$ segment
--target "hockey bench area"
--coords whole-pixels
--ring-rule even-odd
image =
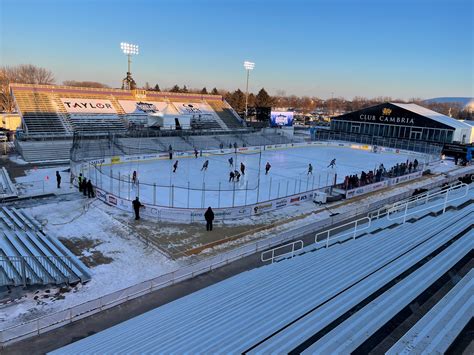
[[[448,349],[465,330],[465,326],[472,317],[473,307],[461,301],[472,295],[472,263],[474,240],[474,190],[465,184],[458,184],[452,190],[449,199],[442,194],[416,202],[412,199],[394,205],[358,231],[337,233],[326,239],[316,236],[317,242],[275,257],[274,252],[266,265],[240,274],[181,298],[84,339],[51,352],[55,354],[93,353],[122,353],[154,351],[166,353],[312,353],[366,353],[374,350],[398,352],[408,349],[420,353],[430,348]],[[402,324],[413,315],[411,310],[418,304],[422,304],[442,287],[449,289],[417,322],[428,326],[416,324],[402,332]],[[421,326],[424,331],[420,336],[418,330]],[[441,328],[438,321],[441,316],[443,320]]]

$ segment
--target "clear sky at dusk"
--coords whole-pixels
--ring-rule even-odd
[[[272,94],[282,91],[289,94],[330,97],[332,92],[337,96],[390,96],[396,98],[451,96],[474,96],[474,24],[474,1],[470,0],[285,0],[261,1],[239,0],[165,0],[161,1],[141,0],[81,0],[0,0],[1,23],[0,52],[1,65],[32,63],[52,70],[58,84],[65,80],[83,80],[100,81],[117,88],[126,71],[126,57],[120,51],[120,42],[125,41],[140,45],[140,55],[132,60],[132,73],[139,86],[158,83],[163,88],[177,84],[195,88],[214,87],[229,89],[245,88],[244,59],[253,61],[257,64],[251,75],[250,88],[253,92],[264,86]]]

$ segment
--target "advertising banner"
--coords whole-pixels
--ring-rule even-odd
[[[145,101],[119,100],[119,103],[125,112],[125,113],[130,114],[147,115],[145,114],[162,111],[169,105],[165,102]]]
[[[294,114],[293,112],[273,111],[272,110],[270,117],[270,122],[272,127],[283,126],[292,126],[293,124]]]
[[[88,99],[66,98],[60,98],[65,108],[68,113],[89,114],[89,113],[102,114],[117,114],[117,113],[110,100],[94,99]]]
[[[178,102],[174,102],[173,104],[180,113],[183,114],[190,115],[188,114],[195,115],[210,115],[214,114],[214,110],[207,104],[201,103],[196,103]]]

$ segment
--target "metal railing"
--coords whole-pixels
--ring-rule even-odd
[[[358,232],[368,229],[371,225],[371,218],[367,217],[363,217],[354,221],[349,222],[345,224],[338,226],[316,234],[314,239],[315,243],[321,242],[320,236],[327,235],[327,237],[321,239],[323,240],[325,239],[326,248],[328,248],[330,240],[342,238],[342,237],[352,235],[352,239],[356,238]],[[336,236],[331,238],[331,232],[338,231],[352,225],[355,225],[350,228],[349,232],[346,232],[340,235],[339,232],[336,232]],[[364,224],[364,222],[368,223],[364,227],[360,227],[361,224]]]
[[[435,207],[443,206],[442,214],[446,212],[447,204],[466,197],[469,191],[469,185],[462,183],[453,186],[445,190],[442,190],[430,195],[427,195],[423,198],[413,200],[409,199],[406,202],[396,203],[387,211],[387,220],[393,221],[402,218],[405,224],[407,217],[417,213],[425,211]],[[419,209],[410,209],[418,205],[425,205],[437,199],[443,199],[440,203],[435,204]],[[461,189],[462,194],[454,197],[450,198],[450,193]],[[400,212],[403,212],[399,215],[395,215]]]
[[[291,259],[294,256],[296,251],[303,249],[304,245],[304,244],[302,240],[298,240],[293,242],[265,251],[261,253],[261,261],[264,262],[271,260],[272,264],[276,258],[283,257],[289,255],[291,255]],[[275,252],[282,249],[289,248],[287,247],[291,247],[290,251],[275,255]],[[263,256],[269,253],[271,253],[271,257],[267,258]]]

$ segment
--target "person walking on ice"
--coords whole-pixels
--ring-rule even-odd
[[[207,170],[209,164],[209,160],[206,160],[203,164],[202,169],[201,167],[201,171],[206,170]]]
[[[135,171],[133,171],[132,176],[132,185],[136,185],[137,181],[137,172]]]
[[[311,163],[309,163],[307,175],[311,175],[310,174],[312,175],[313,167]]]
[[[140,218],[139,212],[140,208],[144,208],[144,205],[139,201],[139,197],[135,197],[137,198],[132,202],[132,204],[135,214],[135,220],[139,220]]]
[[[268,175],[269,169],[270,171],[271,166],[269,162],[267,162],[265,166],[265,175]]]
[[[204,215],[206,222],[206,230],[211,232],[213,227],[214,213],[210,205]]]
[[[233,159],[231,156],[228,160],[230,167],[233,167]]]
[[[332,159],[330,163],[327,167],[330,168],[328,167],[334,168],[334,167],[336,163],[336,159],[334,159],[336,158]]]
[[[178,161],[177,159],[173,165],[173,173],[175,173],[177,169],[178,165]]]
[[[245,165],[241,162],[240,166],[240,170],[242,175],[245,175]]]

